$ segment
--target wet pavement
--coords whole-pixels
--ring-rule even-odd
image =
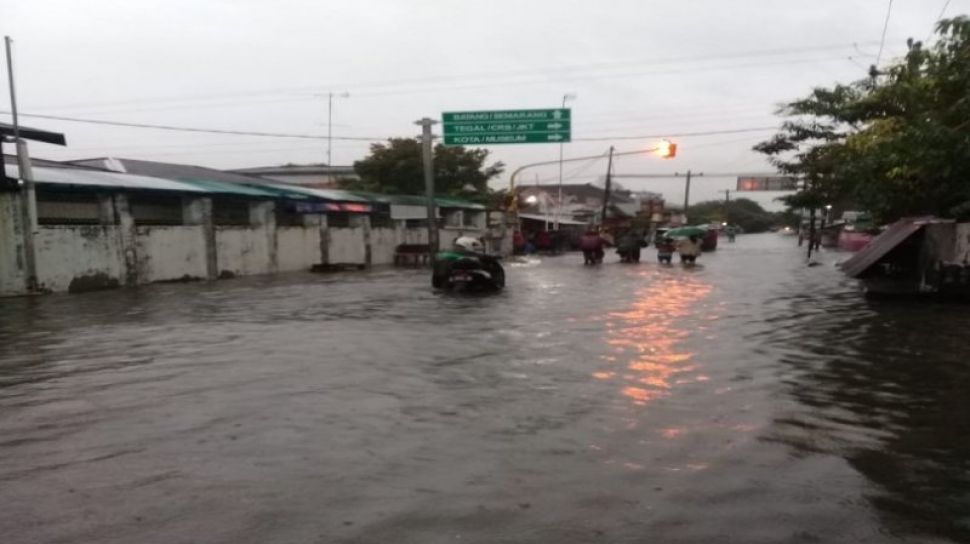
[[[432,293],[426,272],[389,270],[329,276],[303,274],[0,301],[0,541],[7,543],[343,543],[662,542],[667,543],[970,542],[970,312],[960,306],[867,301],[832,265],[839,255],[824,255],[825,266],[806,268],[792,238],[757,234],[703,256],[698,269],[664,268],[651,263],[585,268],[577,254],[508,266],[508,290],[494,297],[457,297]]]

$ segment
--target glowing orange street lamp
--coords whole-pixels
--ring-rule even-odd
[[[666,159],[671,159],[675,157],[677,149],[677,144],[664,139],[657,145],[656,150],[659,157]]]

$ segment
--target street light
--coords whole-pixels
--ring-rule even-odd
[[[564,144],[560,142],[559,153],[559,177],[556,215],[554,228],[557,232],[560,227],[560,219],[562,208],[562,197],[563,175],[563,156]],[[562,108],[565,108],[567,100],[575,100],[578,96],[574,93],[564,93],[562,100]]]
[[[349,92],[336,93],[332,92],[328,92],[328,137],[327,162],[328,170],[330,170],[331,174],[328,174],[328,184],[332,183],[332,166],[333,166],[332,159],[332,105],[334,96],[341,98],[347,98],[350,96]]]

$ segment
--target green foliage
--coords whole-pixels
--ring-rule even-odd
[[[688,213],[691,223],[698,224],[727,222],[728,224],[740,226],[744,232],[754,233],[768,231],[771,227],[789,224],[784,215],[766,211],[755,201],[744,198],[739,198],[728,202],[720,201],[706,201],[691,205]]]
[[[417,139],[394,138],[385,143],[372,143],[370,156],[354,163],[354,167],[361,180],[340,180],[339,185],[346,189],[399,194],[421,194],[425,193],[421,144]],[[435,193],[442,196],[453,196],[478,201],[488,201],[491,197],[488,181],[502,172],[505,166],[500,162],[485,166],[489,151],[482,149],[467,149],[463,147],[448,147],[438,144],[434,149]]]
[[[924,48],[922,43],[909,40],[907,56],[881,73],[873,71],[870,78],[846,85],[815,89],[809,96],[783,106],[779,112],[789,118],[776,136],[755,146],[755,150],[765,153],[782,172],[803,178],[805,189],[783,200],[791,207],[820,207],[829,203],[842,207],[861,207],[871,210],[880,222],[889,222],[903,216],[928,214],[959,218],[970,218],[970,19],[959,17],[941,21],[937,27],[938,41],[930,48]]]

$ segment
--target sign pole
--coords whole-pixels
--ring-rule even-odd
[[[439,249],[439,245],[434,192],[433,153],[433,139],[431,127],[438,122],[426,117],[414,123],[422,127],[422,148],[427,211],[428,233],[429,261],[433,261],[435,255]]]
[[[33,175],[26,142],[20,139],[19,120],[15,89],[12,54],[12,40],[9,36],[5,36],[6,57],[14,135],[18,164],[18,175],[23,185],[22,201],[23,213],[23,241],[27,291],[34,291],[37,287],[36,259],[34,234],[37,226],[37,211]]]
[[[691,176],[692,174],[689,168],[686,173],[685,190],[684,202],[683,209],[685,224],[687,223],[687,212],[689,204],[689,199]]]
[[[612,145],[609,150],[609,155],[607,172],[605,180],[605,187],[604,196],[601,219],[601,227],[605,226],[609,199],[610,196],[611,182],[612,162],[613,158],[614,148]]]

